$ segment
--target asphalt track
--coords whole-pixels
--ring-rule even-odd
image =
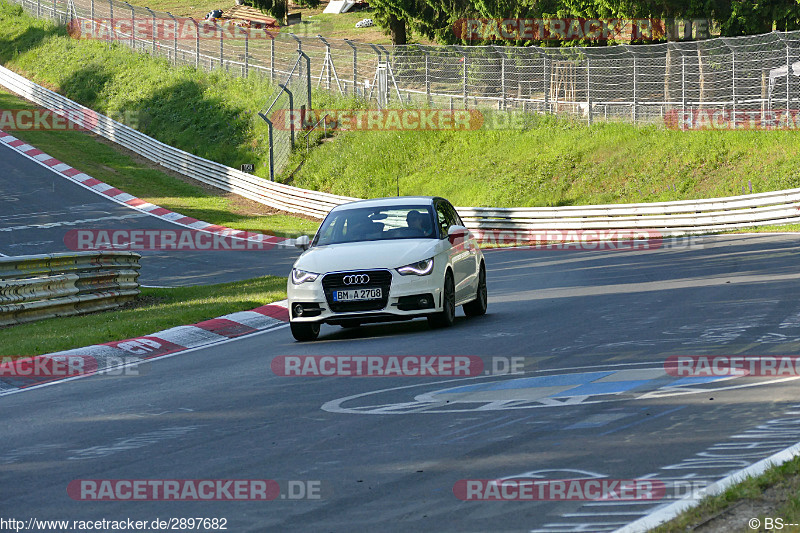
[[[122,205],[72,182],[0,143],[0,255],[9,256],[61,252],[69,251],[64,242],[64,237],[70,229],[143,229],[152,230],[181,228],[169,222]],[[142,285],[161,286],[178,286],[212,284],[252,278],[269,274],[286,276],[298,254],[296,250],[276,247],[268,250],[168,251],[144,251],[139,281]]]
[[[95,376],[13,394],[0,399],[0,506],[5,517],[72,520],[187,517],[226,518],[229,531],[612,531],[685,494],[687,485],[699,488],[800,441],[799,381],[751,377],[680,384],[658,375],[670,355],[794,355],[800,352],[800,273],[797,268],[798,240],[793,236],[726,236],[664,242],[652,250],[488,250],[489,313],[469,320],[460,313],[453,328],[431,331],[423,320],[349,330],[325,326],[318,343],[296,344],[286,327],[142,364],[139,376]],[[293,501],[78,501],[66,494],[69,482],[82,479],[263,479],[319,483],[322,498]],[[524,357],[525,374],[461,379],[428,377],[279,377],[269,367],[276,355],[479,355],[488,369],[502,357]],[[552,480],[571,478],[652,479],[666,483],[665,498],[652,501],[461,501],[452,492],[459,480],[513,478]]]

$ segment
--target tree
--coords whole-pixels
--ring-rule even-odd
[[[270,15],[282,23],[286,24],[286,17],[288,13],[288,4],[287,0],[244,0],[245,5],[249,5],[258,9]],[[321,0],[297,0],[300,4],[311,8],[315,8],[319,6]]]

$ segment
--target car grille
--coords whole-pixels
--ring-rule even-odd
[[[392,277],[391,271],[386,270],[371,270],[365,271],[339,272],[325,275],[322,280],[322,284],[327,302],[333,312],[345,312],[372,311],[384,309],[387,305]],[[382,298],[378,300],[373,300],[349,302],[333,302],[333,290],[353,289],[354,288],[382,288]],[[345,276],[368,274],[370,279],[368,283],[359,285],[346,285],[343,280]]]

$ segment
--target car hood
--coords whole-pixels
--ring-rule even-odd
[[[435,256],[437,245],[441,242],[437,239],[398,239],[394,240],[368,241],[318,246],[313,247],[302,254],[295,263],[295,267],[309,272],[322,273],[349,270],[357,270],[383,268],[396,268]]]

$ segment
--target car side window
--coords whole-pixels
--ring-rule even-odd
[[[437,223],[439,227],[440,231],[440,238],[446,238],[449,227],[451,225],[450,218],[448,215],[445,204],[439,201],[436,205],[436,209]]]
[[[463,224],[454,207],[448,202],[442,202],[445,207],[449,224],[450,225],[463,225]]]

